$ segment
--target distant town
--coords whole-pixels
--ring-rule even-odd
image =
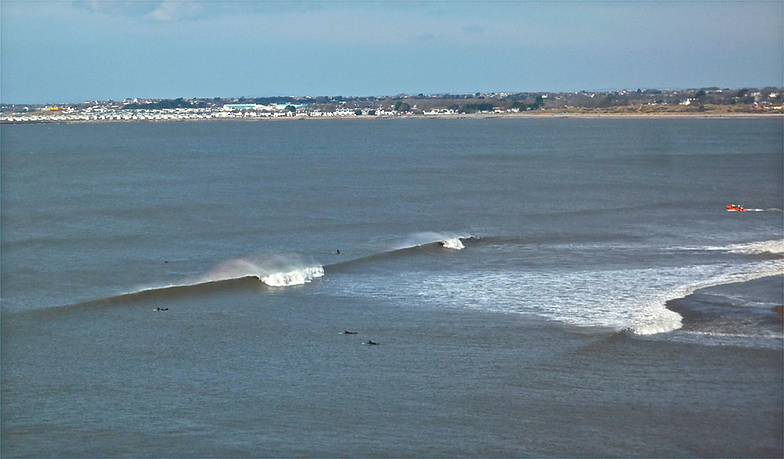
[[[145,99],[131,98],[120,101],[86,101],[82,103],[44,104],[0,104],[0,123],[100,122],[123,121],[169,121],[286,118],[413,117],[518,116],[572,115],[576,116],[681,115],[730,116],[734,115],[783,114],[784,88],[767,87],[735,89],[711,87],[685,90],[647,89],[589,92],[545,92],[449,94],[430,94],[360,97],[327,96],[311,97],[272,97]]]

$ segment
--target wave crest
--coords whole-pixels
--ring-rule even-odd
[[[267,285],[275,287],[281,287],[297,285],[302,285],[311,281],[315,278],[322,277],[324,276],[324,269],[320,266],[316,266],[288,272],[279,272],[260,277],[259,280]]]
[[[730,245],[728,248],[731,253],[745,254],[752,255],[768,253],[780,255],[784,253],[784,239],[779,240],[774,240],[758,242]]]
[[[213,282],[248,277],[254,277],[269,286],[280,287],[305,284],[316,278],[324,276],[324,269],[321,265],[303,267],[304,263],[298,260],[280,256],[264,260],[256,260],[238,259],[225,261],[212,271],[198,280],[199,283]]]

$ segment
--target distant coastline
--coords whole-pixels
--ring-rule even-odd
[[[751,117],[784,115],[784,88],[767,87],[762,89],[728,89],[710,88],[683,90],[653,90],[553,93],[479,93],[456,95],[447,94],[356,97],[331,96],[309,97],[294,97],[290,96],[226,99],[222,98],[204,99],[126,99],[122,101],[87,101],[83,103],[46,105],[0,104],[0,124],[37,123],[108,122],[164,122],[230,120],[254,121],[272,119],[382,119],[415,118],[420,119],[579,117],[617,117],[630,118],[671,117]]]

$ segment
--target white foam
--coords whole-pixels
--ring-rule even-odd
[[[676,251],[702,251],[725,252],[738,254],[755,255],[764,253],[779,254],[784,254],[784,239],[776,239],[772,240],[724,245],[700,246],[676,246],[666,247],[667,250]]]
[[[280,272],[260,277],[261,281],[270,286],[281,287],[297,285],[302,285],[311,281],[315,278],[324,276],[324,271],[321,266],[312,267],[288,272]]]
[[[452,238],[440,242],[444,248],[455,250],[460,250],[464,248],[464,246],[460,238]]]
[[[432,304],[442,307],[455,307],[508,313],[531,314],[577,326],[608,328],[646,335],[668,332],[681,328],[681,316],[665,307],[667,301],[685,296],[698,289],[723,284],[747,281],[757,278],[784,274],[784,260],[768,260],[736,264],[725,264],[607,270],[514,270],[478,271],[471,273],[399,273],[392,283],[388,278],[369,276],[346,287],[350,294],[388,297],[394,300]]]
[[[784,239],[780,240],[775,240],[731,245],[727,248],[731,253],[748,254],[760,254],[764,253],[779,254],[784,253]]]
[[[663,306],[668,301],[688,296],[697,290],[722,285],[748,281],[764,277],[784,274],[784,266],[780,263],[764,263],[759,265],[744,265],[750,269],[746,270],[739,267],[734,269],[729,268],[725,271],[687,285],[679,286],[670,291],[663,294],[654,301]],[[637,323],[629,328],[631,332],[642,335],[647,335],[666,332],[681,328],[681,316],[663,307],[658,313],[648,317],[642,316],[638,318]],[[652,311],[656,309],[648,307],[645,311]]]

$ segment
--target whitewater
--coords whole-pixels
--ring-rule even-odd
[[[686,253],[720,251],[727,254],[739,253],[748,255],[771,254],[776,259],[759,261],[750,260],[681,267],[638,268],[587,270],[492,270],[467,273],[450,273],[448,268],[437,274],[424,274],[419,272],[397,273],[392,282],[383,277],[367,276],[361,282],[348,285],[345,290],[352,295],[365,296],[382,294],[400,301],[419,301],[439,307],[462,308],[502,313],[531,314],[555,321],[582,327],[627,330],[636,334],[645,335],[669,332],[681,328],[681,316],[665,307],[667,301],[689,295],[699,289],[767,277],[784,275],[784,261],[781,257],[784,240],[739,244],[732,244],[722,248],[712,246],[683,248],[679,250]],[[469,249],[504,252],[506,247],[484,246],[480,244]],[[591,244],[590,252],[619,250],[619,247],[597,247]],[[580,249],[570,244],[567,251],[572,252]],[[677,249],[666,247],[662,251],[669,252]]]

